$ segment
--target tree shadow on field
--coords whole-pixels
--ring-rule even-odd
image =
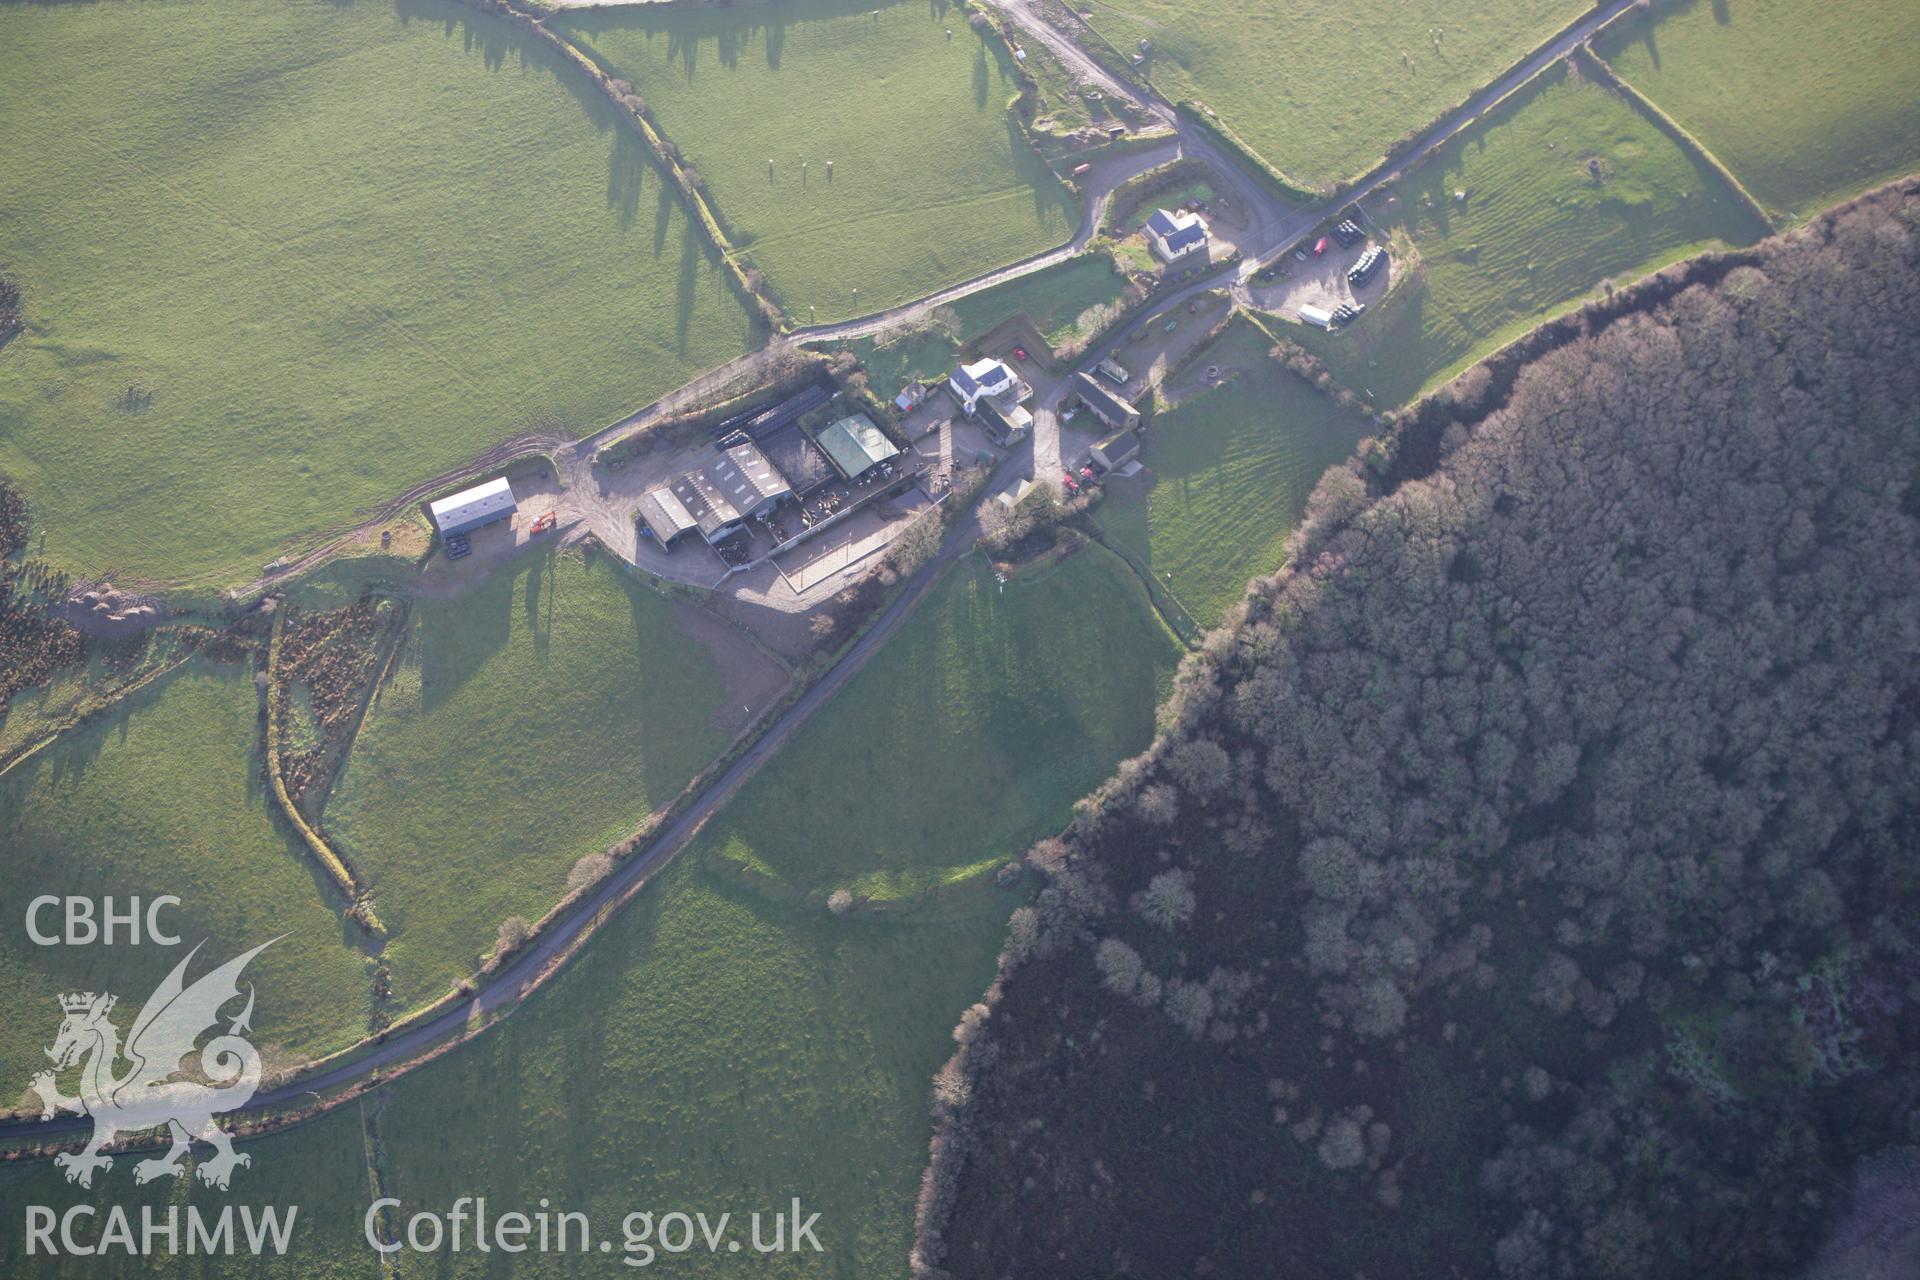
[[[673,193],[666,183],[662,181],[657,205],[654,232],[653,255],[656,259],[664,257],[667,239],[677,202]]]
[[[619,226],[624,232],[635,223],[644,186],[645,175],[653,160],[636,136],[628,128],[616,128],[609,163],[607,194],[608,208],[614,212]]]
[[[525,577],[523,604],[524,620],[536,658],[544,663],[549,653],[555,584],[548,579],[554,567],[553,552],[550,548],[542,557],[535,559],[529,564]]]
[[[783,20],[776,19],[768,23],[765,29],[765,56],[767,65],[770,70],[779,70],[787,23]]]
[[[1050,222],[1050,215],[1056,215],[1067,224],[1069,236],[1077,229],[1081,215],[1075,200],[1046,163],[1033,149],[1009,112],[1006,123],[1010,159],[1017,178],[1032,189],[1035,222],[1044,227]]]
[[[983,37],[979,42],[973,69],[973,88],[976,107],[983,109],[987,106],[991,81],[986,42]]]
[[[676,295],[676,352],[683,357],[688,356],[688,341],[691,318],[695,304],[701,264],[706,250],[705,242],[694,226],[691,218],[683,219],[681,263]]]
[[[434,609],[420,619],[417,646],[420,680],[420,708],[426,715],[450,699],[469,680],[479,673],[495,655],[505,649],[511,636],[511,621],[518,571],[509,564],[494,570],[490,577],[468,589],[454,605]]]

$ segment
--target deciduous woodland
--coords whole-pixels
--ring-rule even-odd
[[[959,1050],[934,1082],[936,1136],[921,1199],[915,1270],[933,1275],[1740,1277],[1878,1274],[1920,1208],[1920,837],[1920,184],[1905,183],[1839,209],[1791,237],[1686,263],[1557,323],[1409,411],[1318,486],[1282,573],[1263,581],[1182,671],[1159,739],[1028,856],[1050,884],[1016,916],[997,981],[954,1031]]]

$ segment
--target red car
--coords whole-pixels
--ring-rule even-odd
[[[1029,359],[1027,351],[1022,347],[1017,347],[1013,349],[1013,356],[1021,362],[1025,362]]]
[[[1316,257],[1323,255],[1328,245],[1328,241],[1326,237],[1321,237],[1315,245],[1313,252]]]

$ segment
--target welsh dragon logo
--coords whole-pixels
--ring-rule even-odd
[[[196,1048],[201,1033],[217,1027],[222,1006],[239,996],[238,980],[243,968],[271,942],[244,953],[186,986],[184,975],[198,945],[173,969],[143,1005],[122,1048],[118,1030],[109,1017],[117,1001],[113,994],[75,993],[59,998],[64,1017],[54,1043],[46,1051],[55,1068],[36,1074],[30,1085],[43,1101],[43,1122],[64,1111],[91,1117],[93,1133],[84,1151],[54,1157],[69,1181],[90,1189],[94,1173],[113,1164],[100,1150],[119,1136],[167,1127],[173,1144],[164,1156],[139,1161],[134,1169],[136,1183],[185,1172],[182,1162],[196,1139],[215,1148],[215,1156],[197,1166],[197,1176],[210,1186],[227,1189],[234,1168],[251,1164],[250,1156],[234,1152],[229,1135],[216,1124],[213,1117],[245,1106],[257,1090],[262,1068],[257,1050],[239,1033],[249,1030],[255,996],[249,984],[245,1008],[232,1019],[226,1031]],[[55,1077],[79,1065],[81,1070],[78,1097],[61,1095]],[[196,1054],[197,1073],[181,1064],[188,1054]],[[115,1074],[122,1057],[129,1064],[124,1073]]]

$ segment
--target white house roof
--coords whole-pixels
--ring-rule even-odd
[[[1168,253],[1177,253],[1194,244],[1204,242],[1208,234],[1206,223],[1196,214],[1187,210],[1173,211],[1158,208],[1147,221],[1148,230],[1165,242]]]
[[[970,396],[984,394],[991,396],[999,394],[1013,385],[1014,377],[1010,369],[999,359],[983,358],[972,363],[960,366],[954,371],[951,380],[957,389]]]
[[[429,512],[441,533],[456,532],[499,517],[516,509],[516,504],[508,481],[504,478],[499,478],[431,502]]]

